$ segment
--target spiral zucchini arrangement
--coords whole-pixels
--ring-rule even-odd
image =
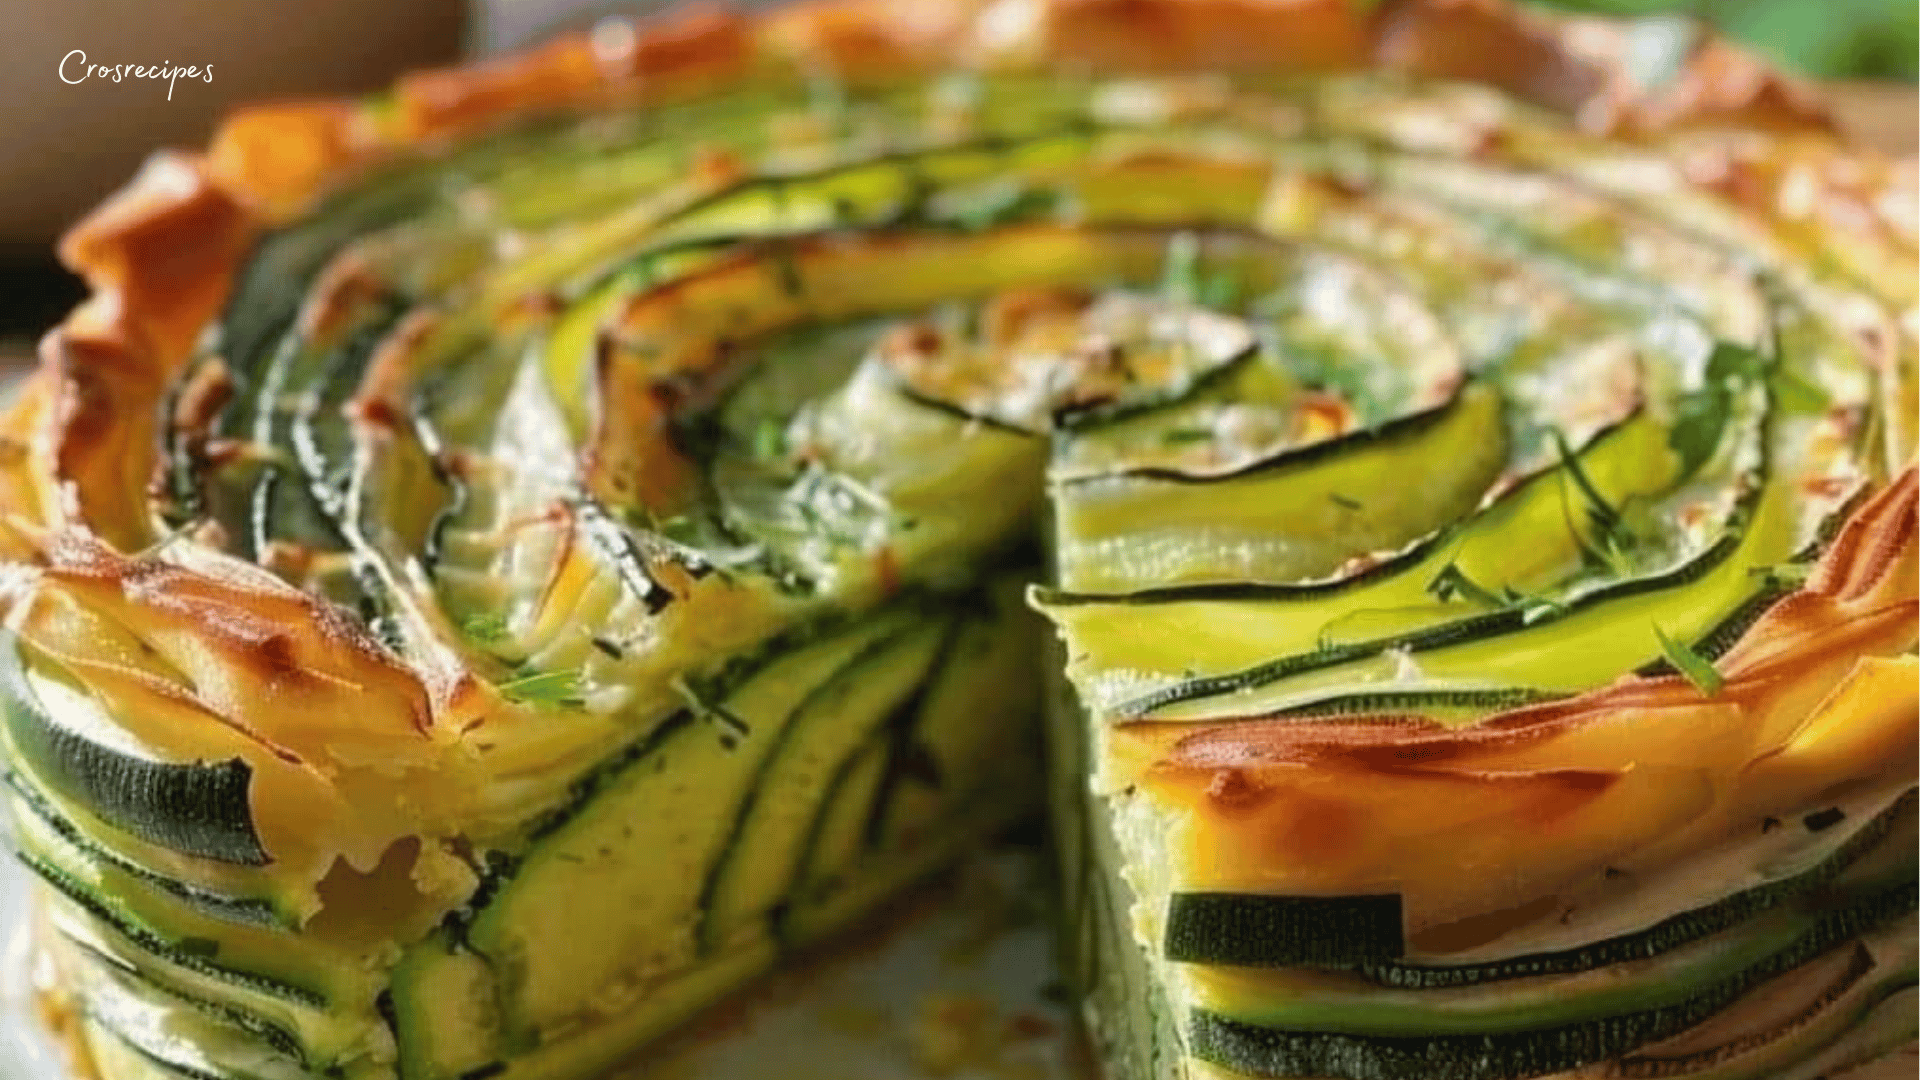
[[[233,117],[206,155],[163,155],[64,243],[96,296],[48,338],[0,456],[8,790],[21,858],[43,881],[57,1007],[107,1080],[562,1080],[597,1075],[793,953],[831,936],[1045,800],[1057,832],[1070,969],[1108,1075],[1496,1079],[1536,1076],[1813,1077],[1886,1054],[1914,1037],[1916,538],[1913,170],[1840,145],[1796,88],[1679,24],[1548,21],[1475,0],[1349,6],[1341,0],[957,0],[923,6],[846,2],[601,29],[518,58],[411,78],[379,100],[263,107]]]

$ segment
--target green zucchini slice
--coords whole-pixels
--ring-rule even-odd
[[[168,762],[144,753],[79,695],[62,694],[58,717],[23,674],[17,643],[0,648],[0,680],[9,750],[33,773],[34,779],[88,810],[104,822],[141,840],[194,856],[245,866],[262,866],[270,860],[253,825],[249,797],[252,769],[240,759],[217,762]]]
[[[1903,940],[1915,931],[1911,914],[1858,941],[1859,926],[1840,927],[1845,918],[1837,914],[1786,949],[1697,992],[1682,1003],[1573,1023],[1492,1034],[1404,1036],[1366,1036],[1263,1028],[1199,1012],[1190,1027],[1193,1056],[1254,1076],[1336,1076],[1356,1080],[1415,1075],[1447,1080],[1531,1076],[1565,1070],[1630,1053],[1637,1048],[1675,1035],[1736,1004],[1745,993],[1768,990],[1771,980],[1784,980],[1812,999],[1843,995],[1884,964],[1911,966],[1911,947]],[[1901,903],[1910,914],[1915,895],[1909,886]]]
[[[908,609],[777,660],[722,698],[680,714],[610,776],[595,781],[577,810],[545,827],[537,845],[473,916],[466,932],[467,945],[487,959],[500,981],[509,1030],[536,1031],[584,1008],[595,988],[627,967],[669,974],[724,944],[720,934],[699,929],[710,924],[707,882],[737,845],[733,822],[763,762],[783,745],[783,733],[805,715],[808,702],[834,687],[841,671],[894,663],[889,638],[914,629],[917,619]],[[573,935],[564,929],[586,918],[626,929],[619,943]],[[910,680],[918,677],[925,658],[900,668]],[[664,860],[676,868],[672,875],[659,872]]]

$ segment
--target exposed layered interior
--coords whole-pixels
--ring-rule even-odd
[[[838,81],[763,59],[726,88],[461,130],[381,156],[241,244],[198,216],[235,197],[193,183],[211,168],[250,170],[262,203],[315,149],[287,132],[339,116],[271,111],[201,173],[163,160],[138,229],[108,215],[80,240],[124,252],[175,227],[234,258],[203,290],[219,310],[203,327],[184,264],[119,287],[179,290],[137,343],[75,317],[13,415],[47,437],[0,460],[8,569],[4,747],[20,857],[46,883],[48,942],[85,1047],[110,1080],[571,1080],[596,1075],[790,956],[838,932],[1046,801],[1060,849],[1068,963],[1109,1076],[1502,1079],[1544,1075],[1813,1076],[1881,1055],[1913,1038],[1916,571],[1911,240],[1875,201],[1884,178],[1819,136],[1769,140],[1708,130],[1603,142],[1542,107],[1482,86],[1396,74],[1109,77],[1080,66]]]

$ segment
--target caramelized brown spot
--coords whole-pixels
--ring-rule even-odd
[[[1806,478],[1802,483],[1802,489],[1809,495],[1825,499],[1834,499],[1843,496],[1852,488],[1854,481],[1846,477],[1838,476],[1815,476]]]
[[[362,304],[382,296],[388,287],[361,258],[349,255],[337,258],[328,264],[306,299],[297,318],[297,328],[303,336],[316,341],[328,341],[344,329],[353,311]]]
[[[883,594],[889,596],[896,594],[901,586],[901,573],[896,553],[890,544],[880,546],[875,555],[875,564],[876,572]]]
[[[557,293],[547,290],[540,290],[522,294],[505,307],[500,320],[502,329],[510,331],[530,329],[549,324],[566,310],[565,300]]]
[[[1589,103],[1605,97],[1607,77],[1599,65],[1573,53],[1540,21],[1484,0],[1431,0],[1427,3],[1391,5],[1383,16],[1385,25],[1378,49],[1382,65],[1417,75],[1493,85],[1568,114],[1577,114]]]
[[[946,340],[939,329],[930,323],[916,320],[894,325],[882,338],[876,347],[877,354],[887,365],[904,374],[919,371],[937,359]]]
[[[1355,201],[1367,195],[1369,189],[1366,183],[1358,178],[1338,173],[1331,173],[1314,177],[1313,182],[1327,193],[1340,201]]]
[[[200,448],[201,460],[210,467],[217,468],[245,459],[254,452],[254,445],[246,440],[226,438],[212,438],[206,440]]]
[[[289,581],[298,582],[308,579],[314,566],[314,551],[306,545],[282,539],[271,539],[258,554],[257,561],[263,567]]]
[[[1233,0],[1056,0],[1040,6],[1046,17],[1044,45],[1059,58],[1108,70],[1247,70],[1301,72],[1345,69],[1364,63],[1369,43],[1368,20],[1349,0],[1288,0],[1280,3]]]
[[[1480,129],[1471,155],[1480,158],[1497,159],[1503,157],[1510,141],[1508,130],[1497,126],[1490,126]]]
[[[216,358],[196,368],[181,388],[173,420],[176,430],[202,430],[210,426],[233,396],[234,383],[224,363]]]
[[[1735,156],[1726,148],[1716,147],[1711,150],[1682,159],[1682,169],[1692,182],[1716,193],[1736,204],[1747,209],[1762,209],[1767,202],[1768,191],[1765,179],[1751,162]]]
[[[1298,408],[1295,441],[1300,444],[1316,442],[1346,433],[1355,426],[1357,419],[1353,410],[1345,400],[1335,395],[1321,392],[1315,392],[1304,395]]]
[[[1239,816],[1254,812],[1267,802],[1270,796],[1267,788],[1249,779],[1246,773],[1238,769],[1224,769],[1214,773],[1206,789],[1206,795],[1213,808],[1227,816]]]
[[[192,525],[187,534],[187,538],[189,542],[214,550],[226,550],[230,539],[226,528],[217,521],[210,518],[199,521]]]
[[[285,634],[272,634],[256,641],[253,645],[252,652],[265,668],[276,677],[291,677],[303,674],[296,644],[290,636]]]
[[[233,382],[223,362],[215,358],[191,371],[174,401],[174,412],[169,421],[173,433],[179,442],[179,453],[196,485],[209,464],[208,447],[211,441],[207,433],[233,395]],[[156,462],[147,487],[149,498],[155,505],[180,510],[167,462]]]
[[[1434,722],[1417,718],[1382,716],[1308,722],[1291,719],[1257,719],[1208,725],[1178,739],[1164,760],[1164,767],[1188,769],[1237,769],[1313,762],[1361,747],[1428,739],[1443,741],[1459,737]],[[1186,730],[1194,725],[1143,723],[1127,725],[1126,730],[1150,736],[1153,729]]]
[[[387,431],[397,430],[406,420],[386,399],[369,399],[349,402],[344,408],[350,418],[363,425]]]
[[[1092,302],[1092,295],[1084,290],[1066,287],[1037,287],[1007,290],[993,297],[981,310],[982,335],[989,346],[998,349],[1008,348],[1043,324],[1054,324],[1077,319]]]
[[[154,356],[120,336],[81,334],[62,328],[42,340],[42,361],[54,385],[50,406],[58,513],[66,524],[83,524],[95,534],[121,550],[139,550],[154,541],[145,499],[156,468],[158,410],[153,407],[163,391]]]
[[[687,76],[711,72],[717,73],[745,64],[753,49],[752,22],[747,18],[716,3],[702,3],[685,6],[671,18],[651,22],[637,40],[631,56],[631,74],[652,80],[671,75]]]
[[[745,175],[746,169],[738,155],[724,147],[704,145],[695,149],[692,166],[692,177],[695,184],[707,189],[720,189],[735,183]]]
[[[417,309],[408,313],[376,348],[354,397],[343,410],[347,417],[390,428],[403,424],[411,389],[415,363],[440,323],[440,316],[431,310]]]
[[[96,290],[97,298],[77,311],[63,326],[68,332],[85,333],[109,328],[137,342],[160,376],[171,377],[190,352],[201,331],[226,300],[229,282],[257,225],[232,197],[207,177],[202,160],[191,155],[163,151],[152,156],[131,183],[117,192],[60,240],[60,260],[81,275]]]

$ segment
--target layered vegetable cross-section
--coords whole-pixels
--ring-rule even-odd
[[[1912,167],[1845,148],[1795,87],[1679,23],[1554,22],[1475,0],[1349,5],[1343,0],[957,0],[928,6],[845,2],[600,29],[524,56],[412,78],[377,100],[261,107],[233,117],[205,155],[165,154],[65,241],[96,295],[52,335],[12,410],[0,473],[6,785],[20,858],[42,880],[55,1009],[105,1080],[571,1080],[600,1075],[1046,803],[1060,856],[1067,962],[1101,1063],[1114,1080],[1225,1076],[1490,1080],[1537,1076],[1819,1077],[1883,1056],[1914,1038],[1916,692],[1915,264]]]

